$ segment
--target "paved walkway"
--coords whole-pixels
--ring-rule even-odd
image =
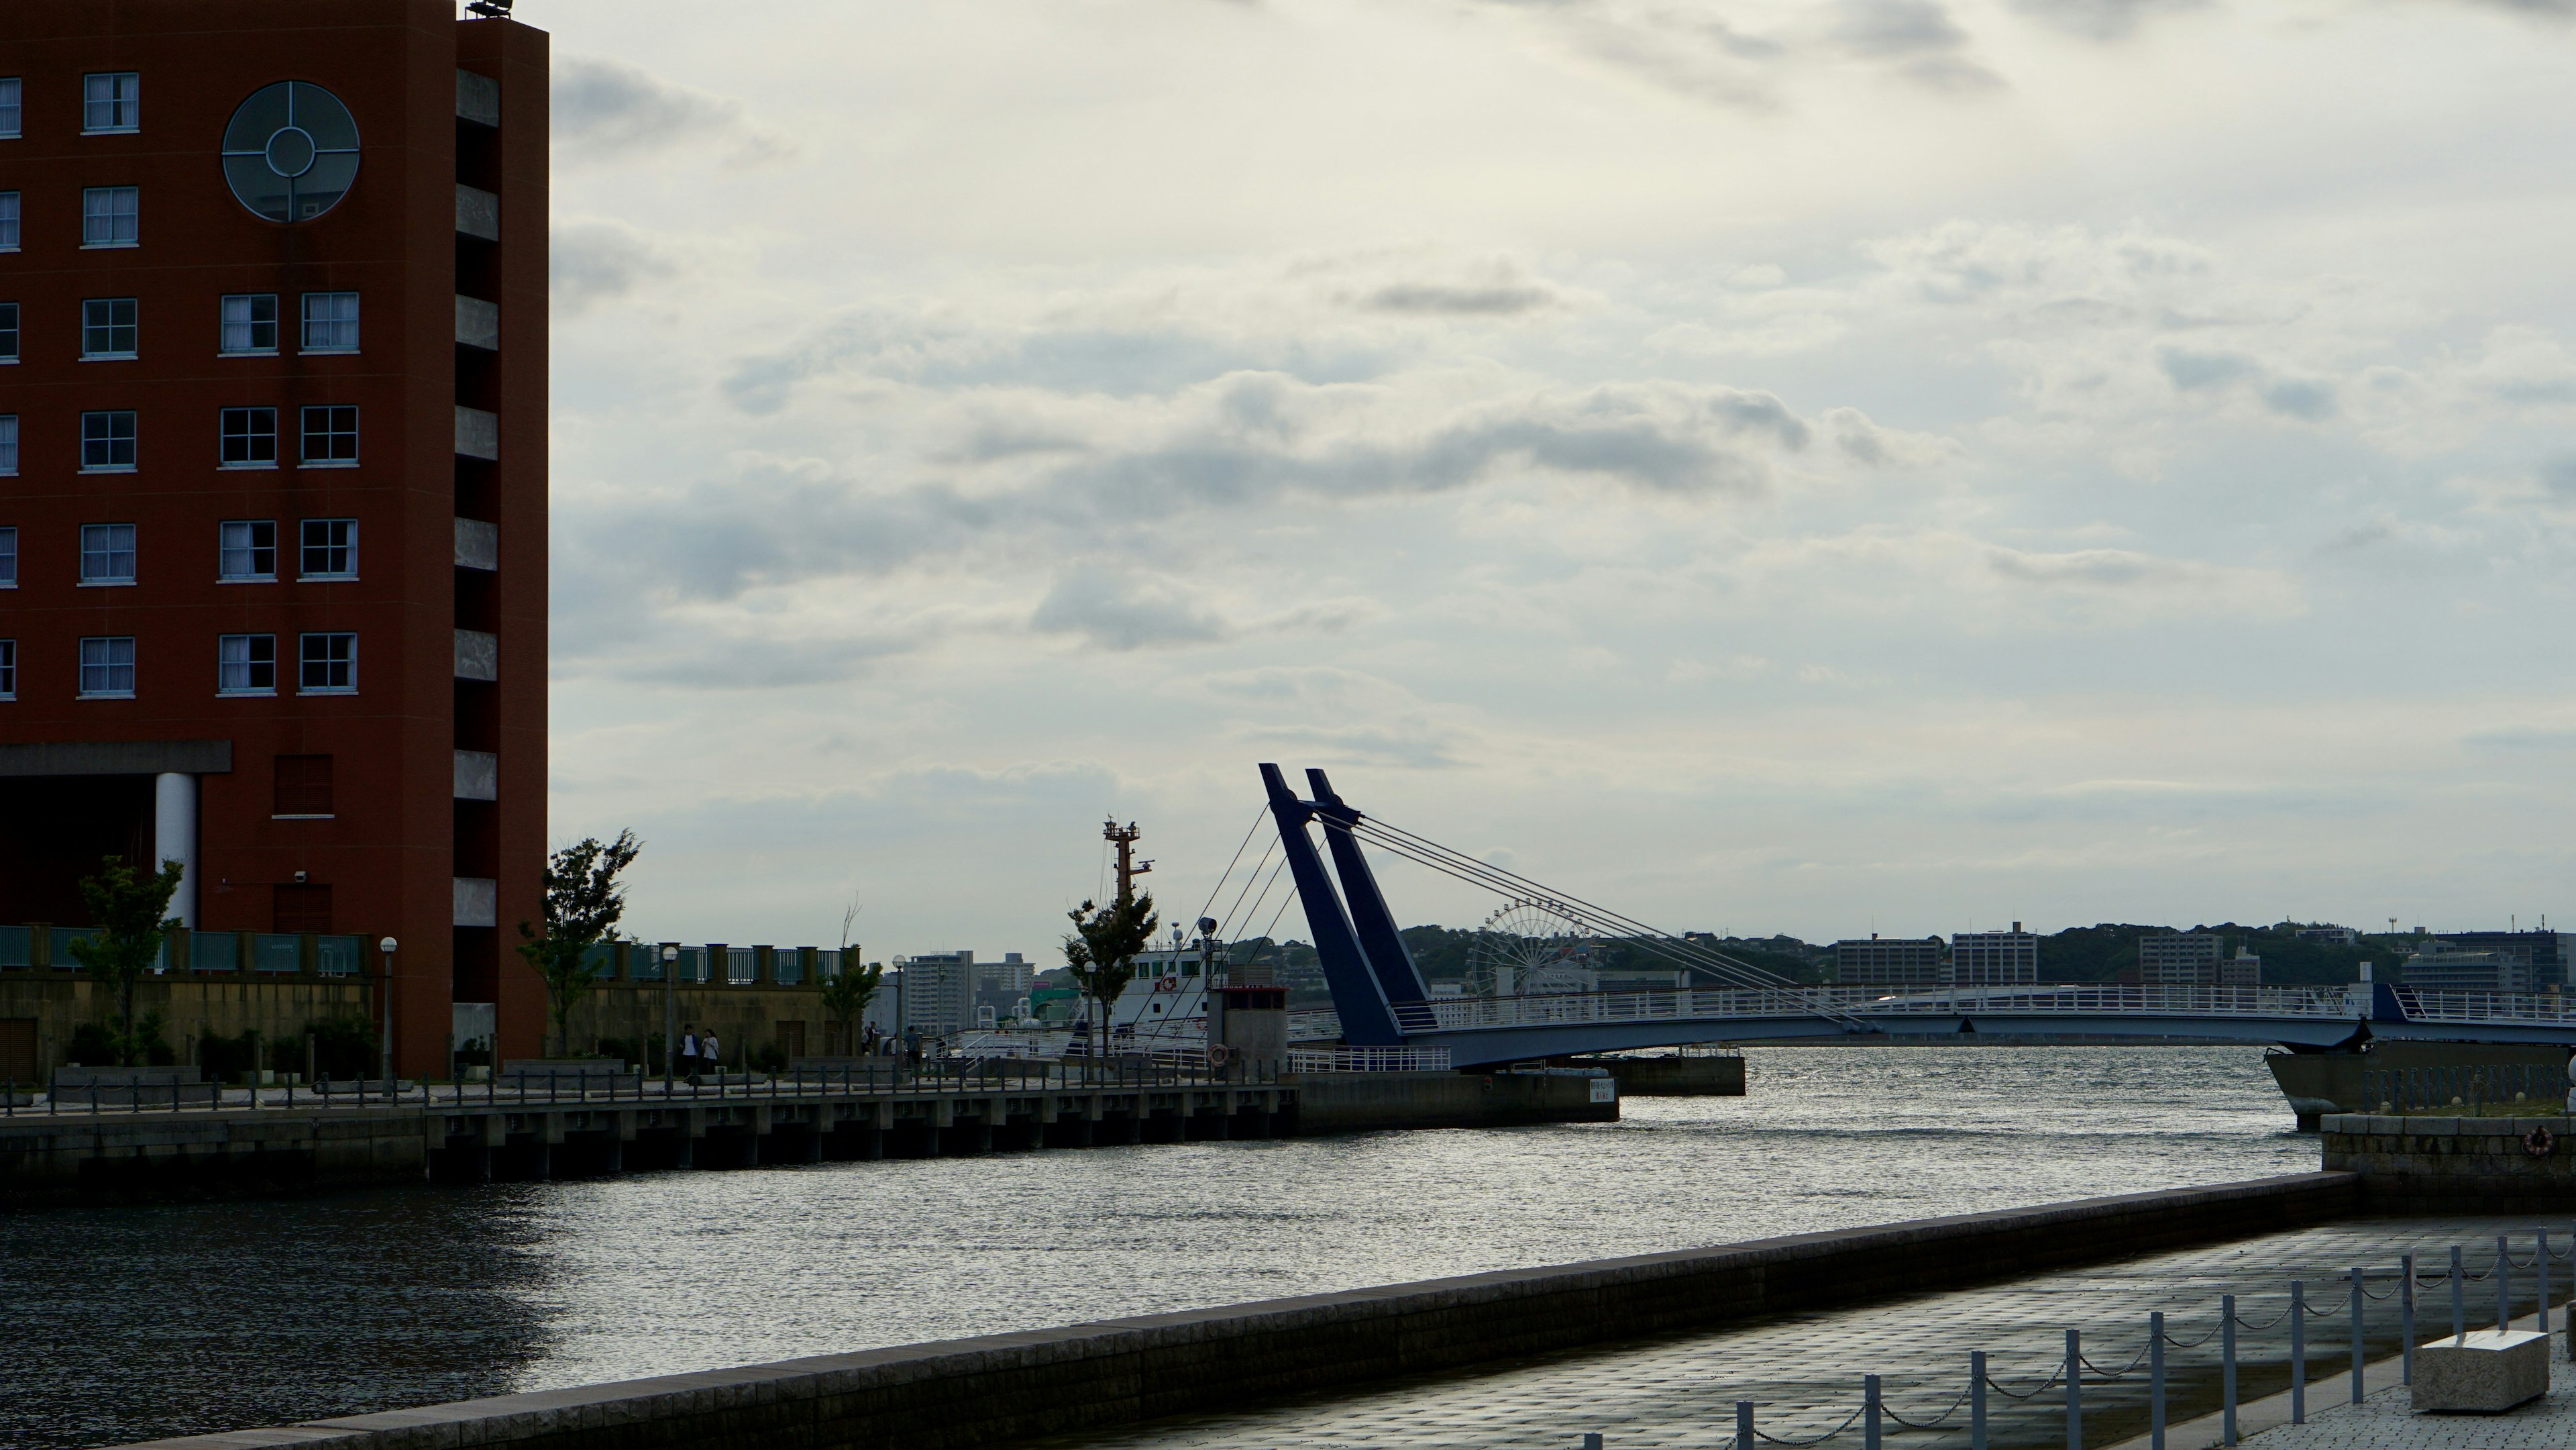
[[[1736,1400],[1756,1401],[1758,1430],[1782,1441],[1806,1441],[1853,1421],[1830,1445],[1860,1450],[1861,1376],[1884,1376],[1884,1444],[1909,1450],[1966,1450],[1968,1353],[1986,1350],[1991,1377],[2028,1399],[1989,1393],[1990,1442],[1998,1450],[2036,1450],[2065,1444],[2063,1388],[2050,1382],[2062,1359],[2065,1329],[2079,1328],[2092,1369],[2082,1388],[2084,1439],[2109,1447],[2148,1430],[2145,1353],[2148,1312],[2165,1311],[2169,1336],[2200,1346],[2168,1349],[2168,1423],[2177,1428],[2220,1409],[2219,1296],[2236,1292],[2240,1319],[2267,1328],[2239,1331],[2239,1401],[2250,1404],[2286,1389],[2289,1379],[2288,1281],[2306,1282],[2310,1415],[2348,1398],[2347,1270],[2365,1269],[2367,1360],[2392,1359],[2365,1382],[2373,1389],[2396,1370],[2399,1255],[2418,1255],[2418,1340],[2449,1329],[2448,1290],[2430,1281],[2459,1243],[2472,1276],[2489,1270],[2498,1233],[2512,1235],[2516,1314],[2528,1328],[2534,1304],[2533,1230],[2552,1230],[2552,1300],[2566,1301],[2571,1280],[2569,1219],[2461,1218],[2437,1220],[2358,1220],[1957,1291],[1763,1322],[1624,1349],[1519,1361],[1477,1373],[1400,1380],[1362,1392],[1310,1397],[1231,1414],[1178,1417],[1110,1435],[1065,1437],[1042,1444],[1062,1450],[1570,1450],[1589,1432],[1605,1436],[1605,1450],[1730,1450]],[[2465,1286],[2466,1319],[2472,1328],[2493,1324],[2495,1295],[2492,1279]],[[2321,1431],[2323,1423],[2263,1434],[2261,1450],[2303,1450],[2306,1444],[2273,1437]],[[2191,1437],[2175,1434],[2168,1450],[2187,1450]]]
[[[2576,1442],[2576,1378],[2563,1358],[2553,1366],[2555,1383],[2547,1398],[2498,1415],[2418,1415],[2411,1411],[2407,1391],[2401,1387],[2375,1392],[2359,1407],[2344,1406],[2312,1418],[2307,1424],[2270,1430],[2248,1443],[2258,1450],[2471,1450],[2561,1450]]]

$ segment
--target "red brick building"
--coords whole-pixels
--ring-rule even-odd
[[[546,35],[507,19],[458,18],[447,0],[12,0],[0,9],[0,923],[86,921],[75,884],[107,852],[188,863],[177,912],[204,932],[319,932],[395,938],[391,1021],[401,1069],[439,1070],[462,1003],[497,1003],[503,1053],[535,1053],[542,991],[510,948],[517,921],[538,919],[546,785],[548,48]]]

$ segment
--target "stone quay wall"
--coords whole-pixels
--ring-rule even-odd
[[[766,1450],[957,1450],[1052,1434],[1099,1431],[1153,1418],[1716,1325],[1741,1318],[1880,1299],[2303,1225],[2353,1214],[2360,1200],[2354,1175],[2322,1172],[2202,1188],[2141,1194],[1546,1268],[1519,1270],[529,1394],[160,1442],[154,1450],[464,1450],[624,1450],[758,1444]]]
[[[2452,1212],[2541,1213],[2576,1209],[2576,1119],[2565,1115],[2500,1117],[2356,1114],[2325,1114],[2320,1121],[2323,1167],[2358,1174],[2369,1212],[2411,1214]],[[2534,1152],[2541,1136],[2545,1134],[2546,1152]]]

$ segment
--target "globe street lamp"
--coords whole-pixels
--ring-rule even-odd
[[[674,1056],[676,1048],[676,964],[680,954],[676,946],[665,945],[661,949],[665,987],[665,1084],[666,1098],[672,1092]]]
[[[388,934],[377,944],[383,956],[383,1022],[381,1048],[382,1069],[389,1093],[394,1079],[393,1064],[393,958],[398,946],[397,940]]]

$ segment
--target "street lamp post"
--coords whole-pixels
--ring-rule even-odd
[[[381,938],[378,947],[383,956],[383,987],[381,1056],[383,1077],[390,1086],[394,1078],[393,1060],[393,959],[398,947],[397,939],[389,935]]]
[[[676,1045],[676,968],[679,952],[675,946],[664,945],[661,949],[665,987],[665,1088],[667,1097],[672,1091]]]

